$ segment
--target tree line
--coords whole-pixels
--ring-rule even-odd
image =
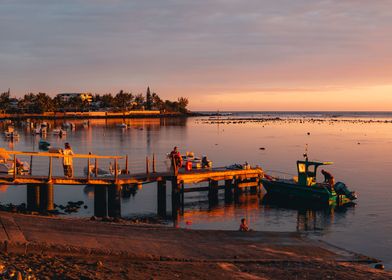
[[[187,108],[189,102],[187,98],[183,97],[179,97],[176,101],[164,100],[159,97],[155,92],[151,92],[149,86],[145,94],[135,94],[121,90],[115,95],[109,93],[101,95],[99,94],[94,94],[91,99],[83,99],[79,97],[72,97],[67,100],[58,95],[52,98],[47,94],[42,92],[25,94],[22,98],[12,98],[9,90],[0,94],[0,111],[8,113],[34,113],[76,111],[102,111],[123,112],[133,110],[158,110],[162,112],[177,112],[185,114],[189,112]]]

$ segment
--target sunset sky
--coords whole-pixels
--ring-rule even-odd
[[[147,84],[164,99],[172,99],[183,95],[190,99],[191,110],[392,110],[392,0],[330,0],[326,1],[308,0],[196,0],[62,0],[0,0],[0,93],[11,88],[11,94],[20,97],[29,92],[45,92],[53,96],[60,92],[71,92],[116,93],[121,89],[135,93],[145,92]]]

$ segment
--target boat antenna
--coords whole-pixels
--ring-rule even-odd
[[[305,147],[305,153],[303,155],[306,161],[308,161],[308,144],[306,144]]]

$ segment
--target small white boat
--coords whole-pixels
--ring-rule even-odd
[[[212,166],[212,161],[207,158],[208,157],[204,155],[200,158],[201,157],[195,157],[194,153],[192,152],[186,152],[186,156],[182,156],[183,163],[182,166],[185,167],[188,161],[189,162],[192,164],[192,169],[209,168],[213,167]],[[166,165],[169,169],[171,165],[171,163],[170,154],[167,154],[167,158],[165,162]]]
[[[115,172],[111,164],[110,165],[109,170],[110,171],[99,168],[97,169],[97,173],[98,177],[109,177],[114,176]],[[92,163],[89,167],[90,176],[95,176],[95,165],[93,164]],[[87,167],[84,167],[84,174],[87,175],[88,173]],[[119,170],[117,172],[119,176],[121,173],[121,169],[117,169]]]
[[[123,128],[127,128],[127,124],[125,123],[120,123],[122,124],[117,124],[117,127]]]
[[[13,126],[8,126],[7,130],[4,133],[5,138],[11,140],[17,140],[19,139],[19,135],[17,131],[15,131]]]
[[[62,124],[62,127],[65,129],[67,129],[71,127],[71,124],[68,122],[66,122]]]
[[[0,173],[4,174],[14,174],[14,163],[13,161],[7,153],[2,149],[2,151],[0,151]],[[16,168],[17,174],[22,175],[26,174],[29,172],[30,168],[29,164],[27,162],[23,162],[18,159],[16,161]]]
[[[59,128],[55,129],[52,131],[53,135],[57,135],[61,136],[66,135],[66,130],[60,129],[62,128]]]
[[[208,159],[206,155],[204,155],[200,158],[201,157],[195,157],[193,152],[186,152],[186,156],[182,156],[183,161],[183,165],[184,167],[187,162],[191,162],[192,164],[192,168],[197,168],[195,169],[202,168],[211,168],[212,166],[212,161]]]
[[[13,140],[17,140],[19,139],[19,135],[16,131],[12,132],[6,132],[8,131],[4,132],[4,136],[8,139]]]

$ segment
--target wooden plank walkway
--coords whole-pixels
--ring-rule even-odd
[[[246,180],[245,179],[257,178],[263,175],[262,168],[240,169],[235,170],[222,168],[215,168],[213,169],[197,169],[190,171],[180,170],[176,177],[172,172],[139,173],[137,174],[124,174],[116,176],[100,177],[89,176],[68,178],[63,176],[52,176],[50,179],[48,176],[24,175],[19,175],[15,176],[6,174],[0,176],[0,184],[11,185],[42,184],[50,183],[56,185],[108,185],[117,184],[121,185],[140,184],[162,181],[163,180],[170,181],[175,180],[179,183],[186,183],[184,184],[206,182],[213,180],[216,181],[234,179]]]

